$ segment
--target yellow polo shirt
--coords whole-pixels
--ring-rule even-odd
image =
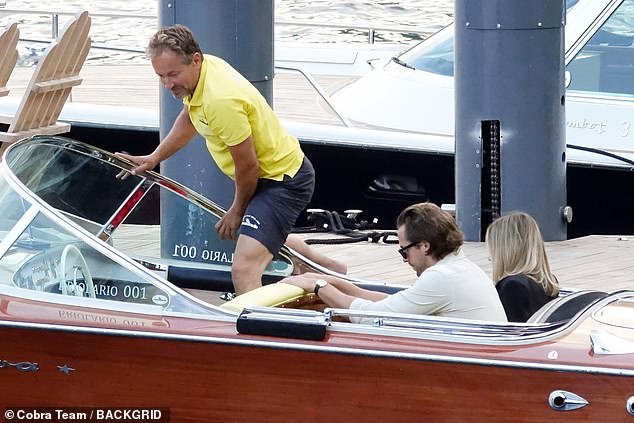
[[[285,175],[294,176],[303,163],[304,154],[297,139],[288,134],[264,98],[253,85],[222,59],[209,55],[204,55],[200,76],[193,95],[184,98],[183,102],[188,108],[190,118],[197,131],[205,138],[207,148],[220,169],[231,178],[235,180],[235,165],[227,147],[237,145],[244,141],[249,135],[253,137],[256,153],[260,166],[259,177],[280,181]]]

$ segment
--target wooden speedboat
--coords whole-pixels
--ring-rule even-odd
[[[353,313],[369,322],[355,325],[346,321],[350,311],[324,308],[315,297],[285,284],[271,284],[229,301],[204,301],[170,282],[170,267],[188,268],[204,273],[207,290],[221,294],[227,287],[228,265],[222,253],[195,251],[165,239],[162,250],[175,254],[134,260],[117,249],[116,232],[123,222],[155,198],[154,189],[179,199],[194,215],[211,223],[224,212],[209,200],[158,174],[129,175],[130,164],[104,151],[66,138],[42,136],[20,141],[6,150],[0,169],[0,381],[3,387],[0,407],[155,407],[169,413],[171,421],[414,421],[549,421],[573,418],[586,421],[626,421],[634,417],[634,290],[609,293],[580,291],[560,297],[543,308],[526,324],[505,324],[414,315]],[[306,269],[325,271],[286,247],[266,273],[271,282]],[[376,289],[400,289],[367,281],[364,286]],[[191,253],[199,260],[185,263]]]

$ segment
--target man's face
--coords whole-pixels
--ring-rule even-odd
[[[431,255],[425,255],[429,249],[429,243],[425,241],[420,242],[408,248],[405,252],[407,258],[403,258],[403,261],[407,262],[415,271],[418,277],[428,268],[435,264],[435,261]],[[411,242],[405,235],[405,225],[399,227],[397,231],[400,247],[410,246]]]
[[[198,53],[194,53],[191,64],[183,64],[180,55],[170,50],[164,50],[162,53],[151,58],[151,62],[155,72],[159,77],[161,83],[166,89],[170,90],[174,97],[180,99],[193,94],[199,78],[202,61],[202,56]]]

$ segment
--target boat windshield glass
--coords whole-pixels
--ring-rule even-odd
[[[85,235],[69,226],[55,214],[47,212],[50,208],[43,208],[27,195],[20,195],[2,174],[0,178],[0,287],[17,288],[45,295],[64,296],[96,300],[91,304],[98,308],[115,301],[122,307],[145,306],[154,307],[159,314],[163,309],[175,312],[205,314],[213,313],[213,309],[201,305],[176,291],[147,270],[123,257],[103,242]],[[85,223],[85,219],[99,216],[98,212],[84,213],[73,208],[79,203],[68,204],[62,195],[53,202],[54,190],[63,186],[63,179],[51,169],[65,169],[69,171],[69,180],[73,180],[75,173],[81,166],[81,161],[62,160],[66,167],[59,167],[55,157],[65,157],[64,154],[49,154],[55,149],[45,143],[25,142],[4,157],[17,169],[25,169],[21,175],[24,182],[35,188],[64,211],[64,215]],[[31,163],[36,163],[42,172],[32,171]],[[31,161],[24,155],[27,150],[33,154]],[[43,154],[38,154],[36,145],[43,147]],[[49,156],[49,162],[37,162]],[[69,191],[80,194],[72,187],[68,187]],[[29,298],[34,296],[26,293],[25,297]],[[89,178],[83,178],[90,185]],[[71,211],[78,213],[71,216]],[[53,164],[49,170],[48,163]]]
[[[117,263],[78,238],[44,215],[38,213],[21,232],[0,259],[0,284],[8,284],[19,288],[48,293],[140,304],[153,305],[170,308],[171,294],[147,281],[141,272],[135,272]]]
[[[108,222],[135,189],[143,180],[138,176],[132,176],[125,179],[117,177],[121,169],[102,160],[98,152],[88,150],[84,151],[70,150],[59,144],[59,139],[52,138],[50,143],[46,141],[26,144],[12,151],[8,159],[12,171],[28,189],[52,207],[63,213],[94,233]]]
[[[627,97],[634,95],[634,40],[634,0],[624,0],[621,4],[605,22],[573,59],[567,68],[570,73],[570,82],[568,90],[596,93],[604,93],[617,94]]]
[[[399,56],[400,61],[416,69],[427,72],[450,77],[454,77],[454,29],[452,24],[433,36],[429,39],[422,42],[413,48],[405,52]],[[566,0],[566,7],[567,11],[577,4],[578,0]]]
[[[131,175],[131,165],[106,152],[66,138],[41,136],[15,145],[7,152],[6,163],[17,178],[33,193],[56,211],[102,240],[114,245],[116,249],[144,263],[159,264],[174,270],[171,274],[192,275],[194,271],[199,278],[212,284],[217,282],[225,291],[231,288],[230,270],[236,241],[220,239],[214,227],[223,211],[219,206],[178,184],[154,174]],[[281,256],[269,264],[264,276],[277,280],[291,274],[293,267],[291,260]],[[159,203],[169,211],[161,214],[161,225],[127,224],[146,220],[149,215],[159,216]]]

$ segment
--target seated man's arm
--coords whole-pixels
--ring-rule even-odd
[[[314,273],[305,273],[305,274],[293,276],[280,281],[300,287],[308,293],[314,292],[314,288],[318,279],[322,279],[329,283],[326,286],[320,289],[318,294],[321,300],[328,306],[338,308],[349,308],[351,303],[357,298],[361,298],[372,301],[379,301],[387,297],[387,294],[380,292],[372,291],[360,288],[353,284],[342,279],[326,275]]]
[[[450,304],[450,295],[448,291],[449,287],[445,278],[442,274],[428,270],[422,274],[416,282],[410,287],[391,295],[386,295],[383,299],[376,301],[355,301],[354,306],[355,310],[404,313],[424,315],[433,315]]]

